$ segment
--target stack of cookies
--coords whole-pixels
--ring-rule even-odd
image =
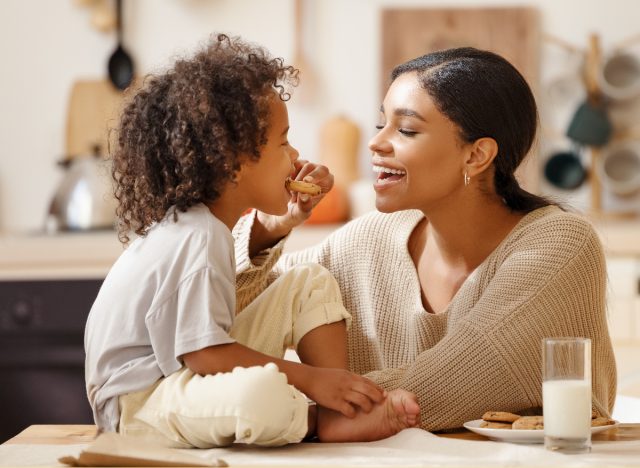
[[[530,430],[542,430],[544,427],[543,416],[522,416],[513,413],[500,411],[488,411],[482,416],[482,420],[480,427],[484,428],[499,429]],[[611,425],[617,422],[606,417],[598,417],[596,412],[592,410],[592,414],[591,427]]]

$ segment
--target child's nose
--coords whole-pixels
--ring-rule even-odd
[[[291,147],[289,154],[290,157],[292,162],[296,161],[299,157],[299,153],[297,149],[292,146]]]

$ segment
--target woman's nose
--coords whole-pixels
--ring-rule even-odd
[[[371,152],[376,153],[387,153],[391,150],[391,146],[388,141],[384,136],[384,128],[378,131],[369,141],[368,146]]]

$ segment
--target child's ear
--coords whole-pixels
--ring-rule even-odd
[[[465,162],[465,170],[469,177],[474,177],[480,174],[490,167],[498,153],[498,144],[493,138],[487,137],[476,140],[473,144]]]
[[[247,171],[247,168],[251,162],[249,158],[248,157],[244,157],[242,158],[241,159],[240,167],[233,175],[233,176],[232,180],[235,182],[239,182]],[[233,169],[229,168],[228,171],[233,171]],[[225,168],[228,168],[230,166],[225,165]]]

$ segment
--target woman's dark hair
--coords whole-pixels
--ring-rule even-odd
[[[128,243],[131,231],[143,237],[152,224],[163,219],[171,207],[175,207],[174,216],[197,203],[215,201],[226,183],[232,181],[245,159],[259,160],[261,148],[266,142],[270,100],[276,92],[282,100],[289,100],[288,87],[297,85],[298,71],[280,58],[272,58],[265,49],[245,42],[238,38],[219,34],[191,58],[180,59],[165,73],[145,78],[143,85],[122,111],[112,158],[112,175],[116,183],[115,194],[118,201],[117,214],[119,220],[118,235],[122,243]]]
[[[459,127],[462,140],[469,143],[484,137],[494,138],[498,145],[498,154],[493,162],[495,190],[510,209],[520,212],[528,212],[554,203],[544,198],[530,193],[520,187],[514,173],[529,151],[535,139],[538,122],[538,113],[534,97],[526,81],[513,65],[497,54],[469,47],[464,47],[430,53],[397,66],[391,73],[392,80],[405,73],[416,71],[422,86],[428,93],[439,110]]]

